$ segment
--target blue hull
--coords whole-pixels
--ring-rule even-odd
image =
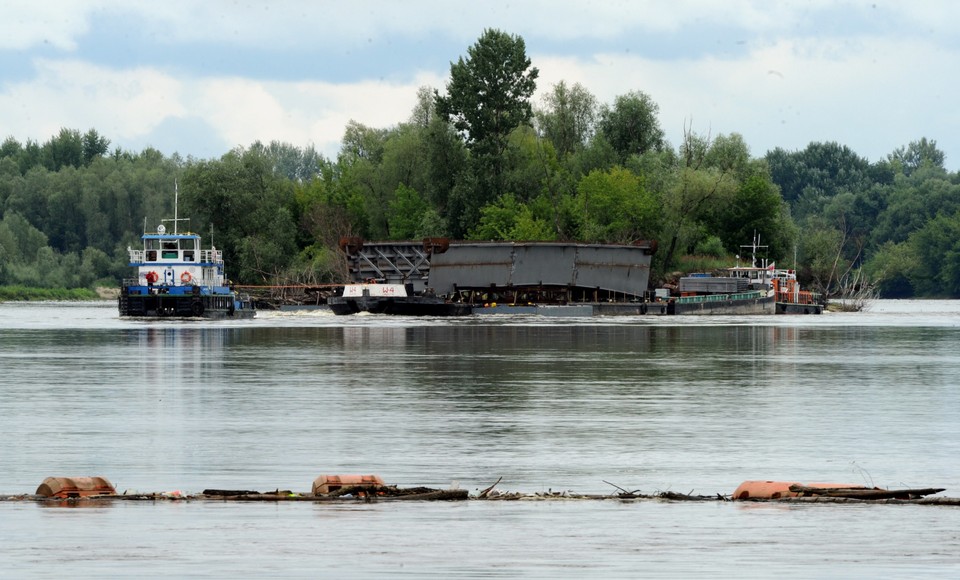
[[[231,292],[212,292],[207,287],[202,290],[197,286],[195,292],[183,292],[181,287],[153,287],[129,286],[121,289],[118,306],[120,316],[158,318],[242,319],[255,317],[254,305],[248,300],[240,300]]]

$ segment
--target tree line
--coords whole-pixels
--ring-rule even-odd
[[[276,142],[239,147],[216,159],[168,157],[151,148],[137,153],[115,149],[95,130],[63,129],[44,144],[7,138],[0,146],[0,284],[49,288],[113,286],[130,273],[126,249],[140,246],[139,236],[173,214],[174,182],[180,191],[180,215],[190,217],[190,228],[224,251],[230,277],[237,283],[273,284],[343,282],[346,271],[337,244],[343,236],[387,241],[449,236],[455,239],[560,241],[602,243],[657,242],[654,281],[689,267],[689,256],[710,256],[728,262],[758,235],[770,259],[799,270],[800,278],[820,291],[833,292],[852,281],[874,283],[884,296],[960,296],[960,175],[948,172],[935,142],[922,137],[872,163],[839,143],[812,143],[801,151],[773,150],[754,158],[741,134],[702,134],[686,126],[681,144],[669,144],[658,120],[659,105],[638,89],[601,104],[585,86],[559,81],[534,103],[538,71],[527,56],[522,37],[489,29],[452,65],[445,89],[422,87],[408,119],[386,129],[351,121],[345,128],[337,158],[329,159],[312,149]]]

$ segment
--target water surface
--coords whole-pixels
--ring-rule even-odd
[[[892,487],[943,487],[960,496],[960,350],[960,309],[954,302],[880,301],[866,313],[763,317],[639,317],[577,318],[494,316],[452,320],[370,316],[336,317],[325,312],[261,313],[251,322],[120,321],[112,304],[0,304],[1,494],[30,493],[48,475],[104,475],[121,490],[197,492],[209,487],[306,491],[321,473],[375,473],[400,486],[483,488],[502,477],[501,490],[613,493],[608,481],[631,490],[729,494],[744,479],[828,480]],[[960,571],[960,509],[917,506],[783,506],[734,504],[623,503],[573,502],[349,505],[119,504],[82,509],[42,507],[31,503],[0,503],[0,569],[33,576],[141,574],[146,562],[157,575],[238,576],[396,575],[422,576],[764,576],[942,576]]]

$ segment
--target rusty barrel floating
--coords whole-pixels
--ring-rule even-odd
[[[37,495],[54,498],[78,498],[105,495],[116,495],[116,490],[110,481],[103,477],[47,477],[36,490]]]
[[[313,495],[319,495],[328,494],[345,487],[379,487],[384,486],[383,480],[377,475],[320,475],[313,481],[312,490]]]
[[[799,486],[811,488],[826,489],[840,488],[847,489],[865,489],[864,486],[844,483],[816,483],[804,484],[797,482],[760,480],[748,480],[740,484],[733,494],[733,500],[760,499],[777,499],[789,497],[797,497],[801,494],[790,490],[791,486]]]

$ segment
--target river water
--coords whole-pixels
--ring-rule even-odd
[[[479,490],[503,478],[497,489],[529,493],[552,491],[604,494],[617,491],[605,481],[630,490],[729,495],[743,479],[834,481],[890,487],[943,487],[951,498],[960,495],[960,303],[945,301],[877,301],[867,312],[816,316],[571,318],[497,315],[454,320],[372,316],[336,317],[324,311],[262,312],[251,322],[122,321],[112,304],[0,304],[0,495],[32,493],[46,476],[105,475],[122,491],[195,493],[210,488],[307,491],[319,474],[376,473],[390,484]],[[325,577],[960,577],[960,508],[892,505],[783,505],[730,502],[624,502],[595,501],[320,504],[302,503],[124,502],[72,508],[17,501],[0,502],[0,576]]]

